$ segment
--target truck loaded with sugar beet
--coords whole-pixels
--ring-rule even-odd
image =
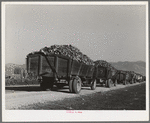
[[[128,82],[132,84],[138,81],[140,82],[147,78],[143,76],[134,72],[135,71],[128,71],[118,70],[114,68],[111,64],[103,60],[98,60],[94,62],[94,61],[90,59],[87,55],[83,54],[78,48],[74,47],[71,45],[53,45],[49,47],[45,47],[36,52],[33,52],[28,54],[26,59],[27,71],[28,74],[33,76],[39,80],[40,86],[42,90],[51,89],[52,89],[55,84],[58,88],[62,88],[63,86],[68,85],[69,87],[69,91],[72,93],[80,93],[82,87],[84,86],[89,87],[94,91],[96,87],[96,83],[105,84],[105,86],[111,88],[109,87],[116,86],[118,82],[119,83],[123,83],[125,86]]]
[[[51,45],[53,46],[43,48],[39,51],[28,54],[26,59],[27,65],[27,69],[28,73],[31,73],[37,76],[38,80],[39,80],[41,89],[44,90],[48,89],[52,89],[55,84],[58,88],[64,87],[62,86],[68,85],[69,87],[70,92],[75,93],[80,93],[82,85],[83,86],[89,86],[93,91],[96,87],[96,80],[93,76],[94,70],[94,62],[87,56],[81,53],[79,49],[70,45]]]
[[[113,85],[116,86],[117,84],[117,70],[113,67],[107,62],[103,60],[98,60],[94,62],[95,64],[94,75],[93,75],[95,79],[96,77],[97,82],[103,85],[104,83],[105,85],[105,87],[109,87],[110,89]]]

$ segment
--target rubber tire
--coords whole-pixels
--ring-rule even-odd
[[[80,93],[81,89],[81,79],[78,77],[74,79],[73,80],[73,92],[77,94]],[[79,84],[80,86],[78,86],[78,82]]]
[[[69,90],[72,94],[73,90],[73,82],[72,78],[69,82]]]
[[[130,84],[130,82],[128,81],[126,81],[126,84]]]
[[[117,80],[115,80],[114,86],[117,86]]]
[[[134,83],[132,79],[130,83],[131,84],[133,84]]]
[[[112,87],[111,80],[110,78],[108,81],[108,87],[111,88]]]
[[[108,81],[106,79],[105,83],[105,87],[108,87]]]
[[[126,85],[127,84],[126,81],[127,80],[123,81],[123,85]]]
[[[96,82],[97,84],[96,79],[92,82],[91,89],[91,90],[95,90],[96,88]]]

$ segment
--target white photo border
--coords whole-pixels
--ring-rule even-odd
[[[18,122],[38,121],[36,122],[45,121],[94,121],[148,121],[149,119],[149,41],[149,33],[148,26],[149,28],[148,21],[148,2],[144,1],[145,2],[138,2],[134,1],[130,2],[124,1],[126,2],[118,2],[112,1],[114,2],[2,2],[1,6],[2,10],[1,12],[2,18],[2,26],[1,30],[2,34],[2,40],[1,38],[2,44],[2,93],[2,121],[5,121],[9,122],[11,121]],[[81,114],[72,114],[66,113],[66,110],[56,110],[58,111],[52,110],[35,110],[37,111],[31,110],[5,110],[5,60],[5,6],[9,4],[10,5],[16,5],[14,4],[22,5],[20,4],[27,5],[34,5],[38,4],[45,5],[91,5],[145,5],[146,7],[146,110],[144,111],[137,111],[139,110],[133,111],[119,111],[115,110],[111,111],[106,110],[106,111],[89,110],[87,111],[83,110]]]

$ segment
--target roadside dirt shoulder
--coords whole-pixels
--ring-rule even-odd
[[[112,90],[114,90],[127,87],[130,86],[132,86],[140,84],[141,83],[136,83],[131,85],[131,84],[124,86],[126,85],[117,85],[117,87],[108,88],[104,87],[99,87],[99,85],[98,84],[96,90],[92,90],[88,87],[83,87],[80,93],[81,94],[77,94],[69,93],[69,91],[68,87],[65,87],[62,89],[50,91],[21,91],[20,93],[18,92],[16,93],[15,91],[12,93],[5,94],[5,109],[18,109],[19,107],[31,104],[40,103],[44,103],[50,101],[55,101],[62,100],[66,98],[70,98],[79,97],[82,95],[86,95],[95,93],[100,92],[104,92]]]

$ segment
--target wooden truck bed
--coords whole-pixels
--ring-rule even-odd
[[[97,66],[95,69],[96,73],[95,71],[96,77],[96,78],[101,79],[110,79],[112,76],[112,72],[109,68],[101,66]]]
[[[81,63],[66,57],[58,55],[50,55],[45,57],[44,55],[39,54],[35,54],[30,56],[27,58],[27,67],[28,72],[32,72],[38,76],[39,75],[43,74],[47,72],[46,76],[53,77],[55,77],[55,75],[57,72],[57,75],[60,79],[61,77],[66,78],[70,76],[70,75],[84,77],[93,77],[94,67],[93,65],[87,65],[83,63]],[[56,72],[55,74],[54,69]],[[50,62],[50,66],[49,64]]]

